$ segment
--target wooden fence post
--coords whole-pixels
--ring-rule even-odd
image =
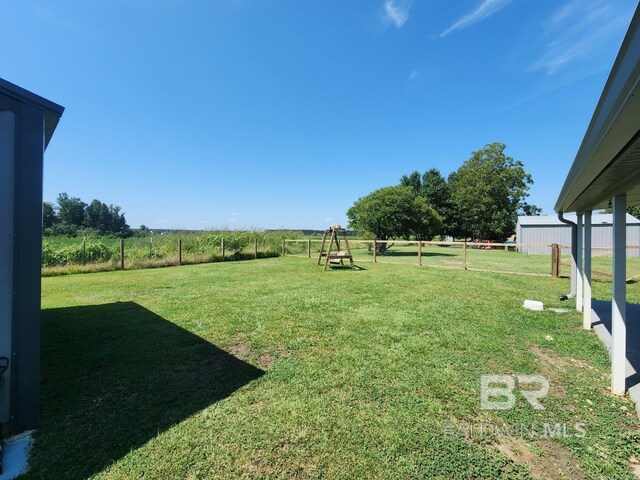
[[[225,259],[225,247],[224,238],[222,238],[221,242],[222,260],[223,262]]]
[[[182,265],[182,239],[179,239],[178,242],[178,255],[179,265]]]
[[[284,238],[282,241],[282,256],[284,257],[286,253],[285,240]]]
[[[254,259],[257,259],[258,257],[258,243],[257,239],[258,238],[254,239]]]
[[[422,241],[419,241],[418,244],[418,262],[419,266],[422,266]]]
[[[551,245],[551,276],[554,278],[558,278],[560,269],[560,262],[561,258],[559,244],[555,243]]]
[[[83,238],[82,251],[82,265],[85,266],[86,262],[86,240],[87,239]]]
[[[121,270],[125,270],[125,248],[124,239],[120,239],[120,266]]]
[[[307,242],[308,246],[307,244],[308,254],[308,258],[311,258],[311,239],[308,239]]]
[[[149,241],[149,257],[151,260],[152,256],[152,239],[150,236]]]
[[[465,238],[463,248],[463,268],[466,272],[467,268],[467,242]]]
[[[376,263],[377,263],[377,242],[374,238],[373,243],[373,262]]]

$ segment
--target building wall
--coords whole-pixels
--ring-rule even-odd
[[[563,225],[518,225],[517,232],[517,242],[521,243],[544,244],[542,245],[518,247],[520,251],[528,253],[545,254],[551,254],[551,249],[548,245],[555,243],[567,246],[571,246],[571,227]],[[592,246],[611,248],[612,244],[612,225],[592,225]],[[640,225],[627,225],[627,245],[632,246],[640,246]],[[640,257],[640,249],[627,249],[627,256]],[[596,251],[592,251],[593,255],[604,254],[610,254],[610,252],[600,252]]]
[[[5,432],[17,432],[38,427],[40,423],[40,384],[41,380],[40,357],[41,315],[40,308],[41,286],[42,214],[42,183],[44,144],[44,111],[35,106],[0,93],[0,111],[9,111],[15,115],[15,134],[13,204],[11,215],[13,220],[13,243],[12,248],[13,262],[12,285],[0,285],[4,295],[12,295],[11,317],[10,398],[10,421],[2,426]]]
[[[13,266],[14,188],[14,164],[15,150],[14,146],[15,134],[15,116],[12,112],[0,111],[0,252],[0,357],[2,368],[11,357],[12,349]],[[9,422],[11,415],[10,407],[11,389],[11,368],[0,374],[0,425]]]

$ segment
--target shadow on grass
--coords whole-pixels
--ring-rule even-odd
[[[399,251],[388,251],[384,253],[379,253],[378,256],[383,257],[418,257],[418,251],[413,252]],[[436,257],[445,256],[447,257],[460,256],[459,254],[451,253],[437,253],[425,251],[423,249],[422,257]]]
[[[635,372],[627,375],[626,384],[627,389],[637,388],[640,383],[640,324],[636,321],[640,316],[640,304],[627,303],[626,306],[626,357]],[[592,307],[599,319],[599,321],[594,320],[592,326],[597,332],[600,325],[606,329],[608,336],[606,340],[602,338],[600,334],[598,336],[610,349],[612,338],[612,307],[610,301],[592,300]],[[640,401],[635,400],[638,404],[640,408]]]
[[[112,463],[167,429],[212,404],[229,396],[238,389],[261,376],[264,372],[133,302],[43,310],[43,427],[38,433],[28,476],[36,478],[87,478],[99,472]]]
[[[367,269],[355,263],[354,262],[354,266],[353,270],[349,264],[342,265],[336,264],[330,264],[329,267],[331,270],[360,271],[366,271]]]

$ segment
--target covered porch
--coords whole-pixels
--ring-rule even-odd
[[[638,402],[639,339],[640,306],[626,304],[627,275],[626,268],[627,249],[626,216],[628,206],[640,205],[640,6],[636,11],[575,159],[568,174],[554,209],[558,214],[558,218],[572,227],[572,261],[571,290],[562,298],[575,298],[576,309],[583,313],[583,328],[593,329],[609,347],[611,356],[611,392],[622,395],[628,390]],[[613,215],[612,240],[612,259],[613,273],[611,302],[592,301],[591,278],[592,238],[592,212],[611,208]],[[566,219],[563,214],[576,212],[575,221]]]

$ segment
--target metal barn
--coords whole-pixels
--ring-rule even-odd
[[[44,152],[63,112],[63,107],[0,78],[0,432],[16,433],[38,427],[40,419],[40,321],[42,226],[42,189]]]
[[[571,226],[561,222],[555,214],[545,216],[519,216],[516,228],[516,237],[518,244],[532,244],[518,247],[519,251],[526,253],[545,254],[551,254],[550,244],[556,243],[561,245],[570,246],[572,233]],[[612,248],[612,232],[613,214],[593,214],[592,219],[592,248]],[[626,216],[627,246],[640,246],[640,220],[627,213]],[[640,257],[640,248],[627,249],[627,256]],[[566,214],[565,218],[576,223],[576,215]],[[610,252],[604,251],[603,253],[610,254]],[[593,254],[598,254],[597,249]]]

